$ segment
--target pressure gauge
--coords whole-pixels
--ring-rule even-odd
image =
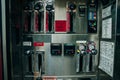
[[[95,46],[95,42],[91,41],[93,42],[89,42],[88,45],[88,50],[89,52],[88,53],[92,55],[96,55],[97,54],[97,50]]]
[[[95,49],[95,46],[93,44],[89,44],[88,46],[90,51],[91,50]]]
[[[80,44],[79,46],[79,50],[84,50],[85,49],[85,45],[84,44]]]

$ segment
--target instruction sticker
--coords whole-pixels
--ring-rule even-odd
[[[23,42],[23,46],[32,46],[32,42]]]
[[[99,68],[104,71],[109,75],[112,77],[113,77],[113,73],[114,69],[113,71],[114,63],[114,43],[112,42],[101,41],[100,44],[100,61]]]
[[[110,6],[102,10],[102,18],[103,18],[107,17],[111,15],[111,4]]]
[[[102,38],[107,38],[111,39],[112,37],[112,18],[107,19],[102,21]]]

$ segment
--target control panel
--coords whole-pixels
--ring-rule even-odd
[[[52,43],[51,46],[51,55],[61,55],[62,53],[62,44],[58,43]]]
[[[75,53],[75,44],[70,43],[66,43],[65,45],[64,43],[64,55],[74,55]]]
[[[79,12],[79,16],[82,17],[86,16],[85,15],[86,9],[87,7],[85,3],[81,3],[83,4],[79,4],[78,8]]]
[[[89,4],[88,5],[88,33],[97,33],[97,0],[90,0]]]

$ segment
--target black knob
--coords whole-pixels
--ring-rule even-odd
[[[74,3],[70,3],[68,7],[69,7],[70,10],[75,10],[76,9],[76,5]]]
[[[37,10],[38,10],[42,9],[43,5],[42,3],[37,3],[36,5],[35,3],[34,9]]]
[[[92,49],[91,51],[91,55],[96,55],[97,54],[97,50],[96,49]]]
[[[47,11],[52,11],[53,9],[53,5],[47,5],[46,8]]]
[[[82,55],[86,55],[86,51],[85,50],[81,50],[80,54]]]
[[[32,3],[26,3],[24,6],[24,10],[32,10]]]
[[[33,54],[33,51],[31,50],[27,50],[26,52],[25,50],[25,55],[29,55]]]

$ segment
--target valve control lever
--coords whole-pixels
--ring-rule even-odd
[[[80,55],[80,73],[82,71],[83,63],[83,55]]]
[[[42,67],[42,58],[41,54],[38,54],[38,69],[40,72],[40,68]]]
[[[83,63],[84,55],[86,55],[86,47],[85,43],[79,43],[78,47],[77,48],[77,67],[76,72],[82,72],[83,70],[84,61]]]
[[[33,51],[31,50],[27,50],[25,53],[26,56],[27,54],[28,58],[28,66],[29,72],[32,72],[32,57]]]
[[[37,52],[38,60],[38,68],[39,74],[37,79],[35,80],[42,80],[41,76],[42,76],[43,73],[44,75],[44,68],[43,70],[44,64],[44,52],[42,51],[37,51],[36,54]]]

